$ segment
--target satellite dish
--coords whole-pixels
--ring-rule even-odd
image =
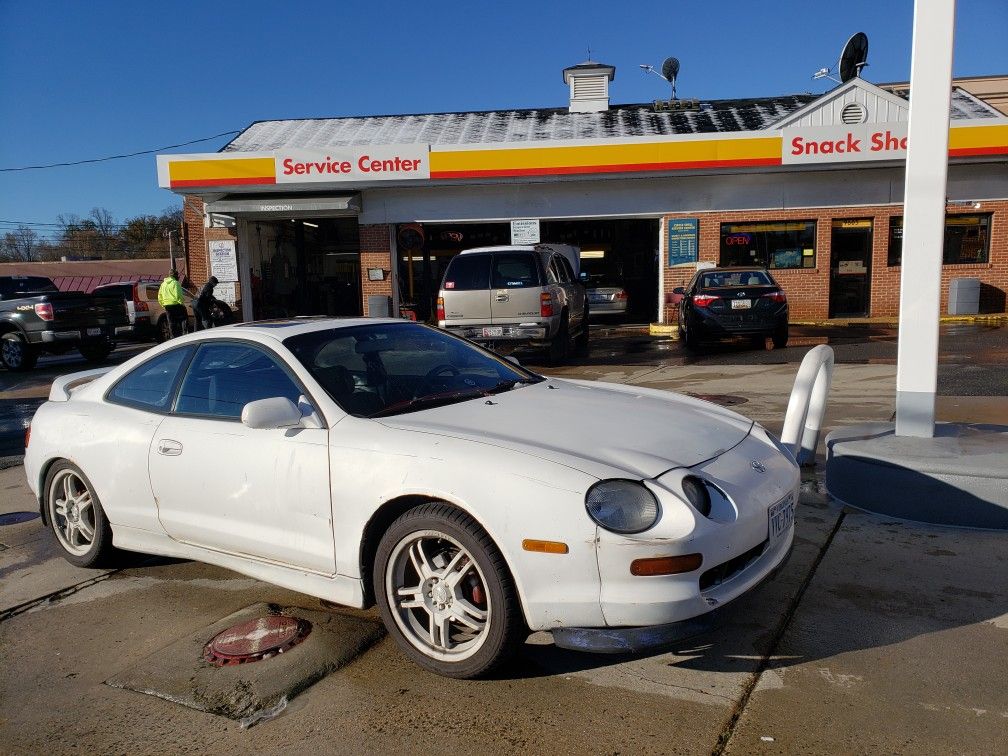
[[[857,32],[846,43],[839,59],[838,70],[841,82],[845,83],[849,80],[860,76],[861,70],[866,64],[868,49],[868,36],[862,32]]]
[[[662,77],[669,81],[672,86],[672,98],[675,99],[676,95],[676,80],[680,67],[680,63],[678,59],[674,57],[670,57],[665,59],[662,65],[661,73]]]
[[[678,59],[674,57],[669,57],[663,62],[661,72],[662,76],[670,82],[674,81],[680,69],[680,63]]]

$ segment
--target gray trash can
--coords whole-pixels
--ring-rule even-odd
[[[979,313],[979,306],[981,283],[980,278],[964,277],[951,280],[948,303],[948,315],[974,315]]]
[[[368,316],[376,318],[392,317],[392,298],[385,295],[369,295],[367,299],[368,303]]]

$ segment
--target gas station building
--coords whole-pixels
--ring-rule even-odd
[[[184,196],[184,235],[190,280],[199,286],[214,271],[247,319],[319,314],[348,315],[397,313],[404,306],[428,318],[448,259],[464,248],[512,242],[512,220],[531,220],[540,240],[580,246],[583,266],[595,279],[624,287],[629,297],[629,317],[635,322],[671,322],[666,295],[691,277],[698,263],[766,266],[788,294],[793,320],[896,315],[898,311],[908,99],[897,85],[878,86],[856,77],[826,93],[728,100],[678,100],[628,105],[608,104],[615,68],[590,61],[562,71],[571,99],[563,108],[264,121],[251,124],[218,153],[157,156],[159,185]],[[966,277],[981,280],[980,312],[1004,312],[1008,278],[1008,117],[988,102],[955,85],[952,92],[942,302],[944,312],[951,279]]]

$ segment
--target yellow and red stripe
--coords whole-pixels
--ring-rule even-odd
[[[615,144],[431,151],[431,179],[473,178],[658,171],[707,168],[772,166],[781,164],[781,139],[780,135],[768,137],[650,142]]]
[[[1003,154],[1008,154],[1008,123],[999,125],[962,127],[950,129],[949,140],[949,157],[958,157]]]
[[[170,161],[168,165],[170,188],[237,185],[276,184],[275,163],[273,157],[237,158],[214,158]]]

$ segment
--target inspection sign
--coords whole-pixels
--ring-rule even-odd
[[[516,219],[511,221],[511,243],[514,245],[526,245],[539,243],[540,239],[540,224],[539,219]]]

